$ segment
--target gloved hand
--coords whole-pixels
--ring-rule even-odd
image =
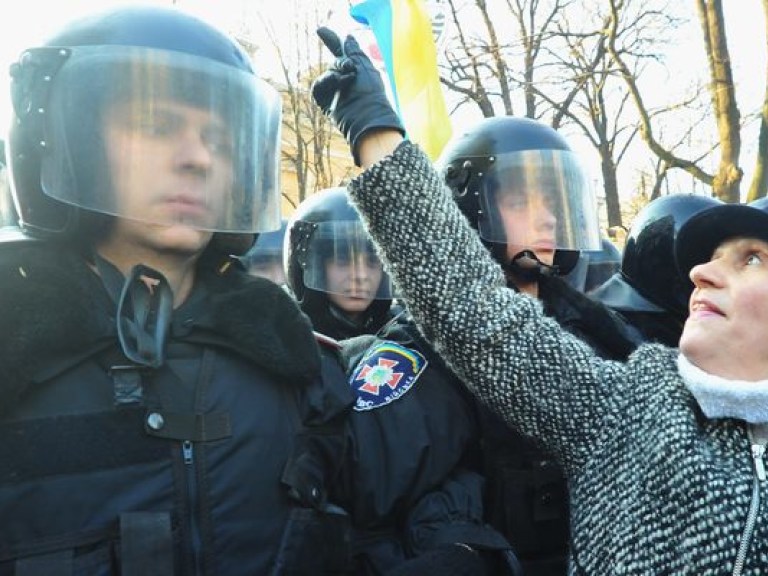
[[[405,131],[400,119],[389,103],[381,77],[354,37],[348,35],[343,44],[336,33],[324,26],[316,30],[319,37],[336,58],[335,63],[312,84],[312,96],[324,113],[330,117],[348,142],[356,165],[360,166],[358,147],[361,136],[372,129],[381,128],[392,128],[404,135]]]
[[[492,574],[484,560],[478,553],[464,546],[456,544],[446,544],[429,551],[405,562],[386,572],[386,576],[418,576],[429,575],[452,576],[488,576]]]

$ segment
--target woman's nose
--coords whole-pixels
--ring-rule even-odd
[[[721,274],[721,270],[720,259],[713,259],[695,266],[690,271],[689,276],[694,285],[698,287],[706,285],[715,285],[720,282]]]

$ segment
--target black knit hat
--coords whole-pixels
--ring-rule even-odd
[[[679,272],[687,277],[694,266],[709,261],[716,248],[724,241],[737,237],[754,238],[768,242],[768,208],[764,208],[760,205],[734,204],[725,204],[706,209],[692,217],[679,231],[675,245],[675,256]]]

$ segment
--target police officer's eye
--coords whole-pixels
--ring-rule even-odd
[[[216,154],[226,156],[231,156],[233,149],[233,142],[228,130],[218,127],[211,126],[205,129],[203,135],[203,141],[210,151]]]
[[[131,120],[134,128],[144,134],[150,136],[168,136],[176,134],[180,129],[182,125],[182,119],[174,114],[167,112],[155,110],[148,108],[134,111]]]
[[[523,194],[506,194],[500,198],[499,203],[500,210],[522,210],[528,207],[527,197]]]
[[[377,269],[383,267],[379,259],[375,254],[370,253],[367,255],[366,264],[368,268]]]
[[[554,213],[557,209],[557,201],[555,195],[551,193],[546,193],[543,198],[543,202],[545,206],[549,211]]]
[[[351,256],[347,253],[338,253],[334,259],[334,263],[339,266],[349,266],[352,260]]]

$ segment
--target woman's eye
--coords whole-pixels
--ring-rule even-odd
[[[757,253],[751,253],[747,256],[746,261],[746,265],[750,266],[755,265],[762,263],[762,258],[760,257],[762,256]]]

